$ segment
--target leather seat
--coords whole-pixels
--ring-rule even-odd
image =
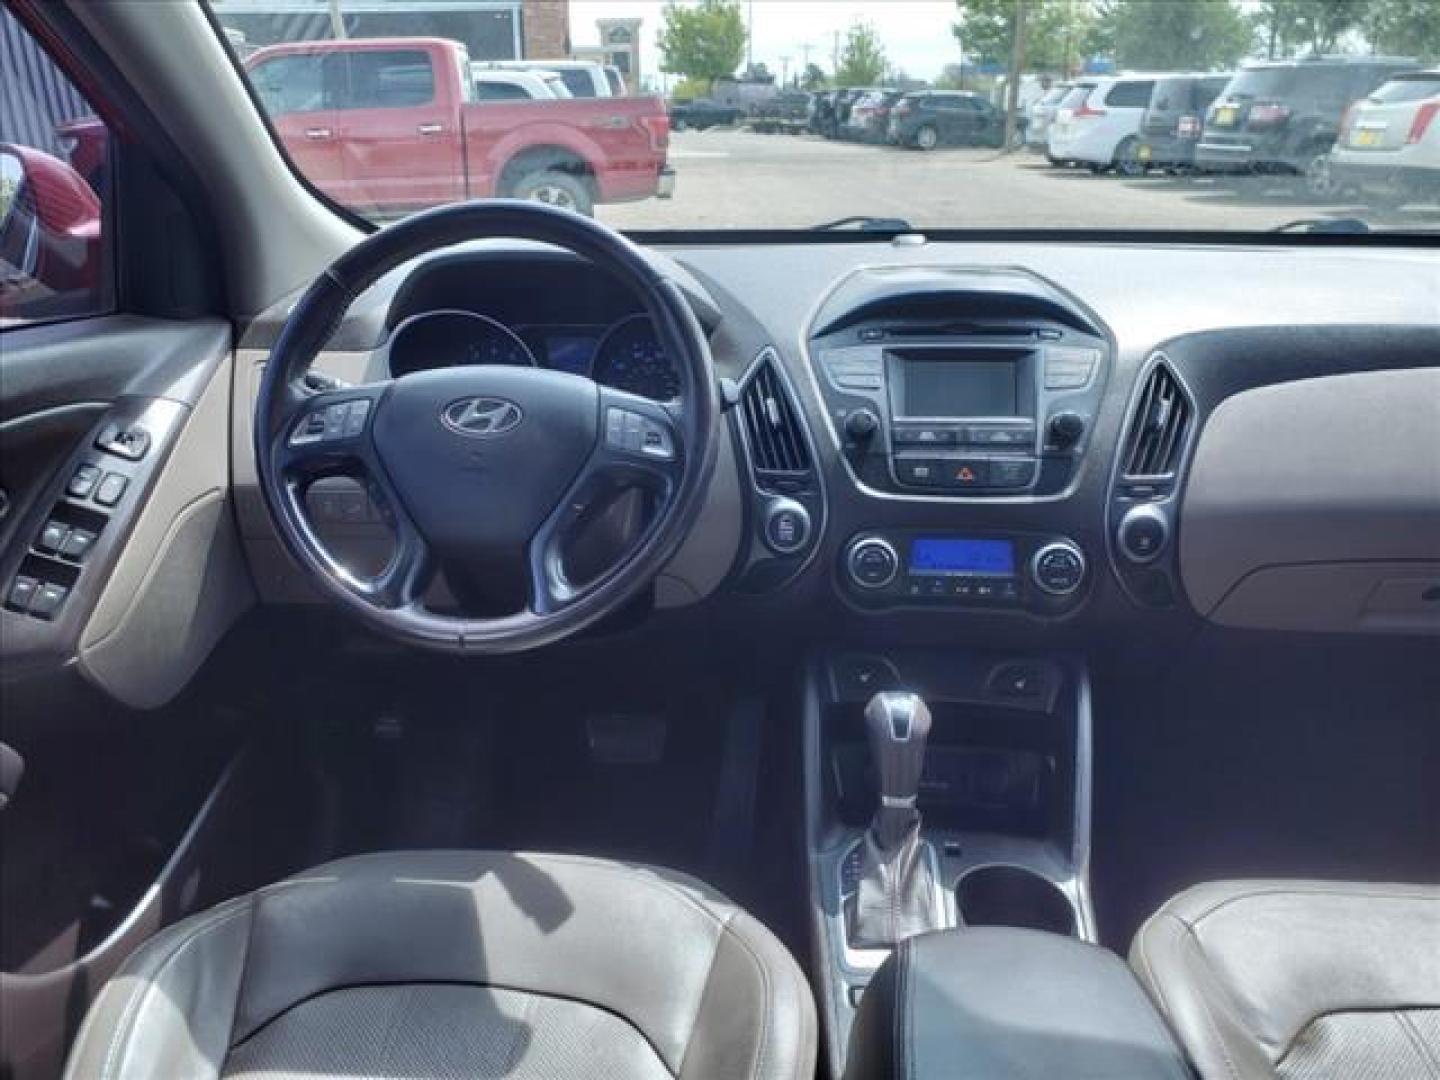
[[[1132,945],[1131,963],[1168,1019],[1202,1077],[1247,1080],[1251,1078],[1432,1078],[1440,1075],[1440,886],[1281,881],[1244,881],[1206,884],[1189,889],[1169,902],[1141,928]]]
[[[67,1075],[78,1080],[213,1078],[436,1077],[566,1078],[811,1080],[814,1074],[815,1016],[808,985],[792,957],[761,924],[702,883],[678,873],[581,857],[487,852],[432,851],[359,856],[334,862],[185,919],[145,944],[101,991],[72,1050]]]

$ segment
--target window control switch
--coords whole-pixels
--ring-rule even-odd
[[[28,611],[40,584],[35,578],[21,574],[15,578],[6,596],[5,606],[20,612]]]
[[[53,582],[44,582],[39,585],[29,606],[29,614],[47,620],[54,619],[59,612],[64,601],[69,592],[68,588]]]
[[[150,434],[140,427],[123,428],[114,424],[108,424],[94,442],[97,449],[128,460],[137,461],[143,458],[148,451],[150,444]]]
[[[92,493],[101,475],[101,470],[94,464],[85,463],[78,466],[67,487],[67,494],[77,499],[87,499]]]
[[[59,521],[51,520],[45,524],[39,537],[36,541],[35,546],[38,550],[48,553],[58,553],[68,538],[70,531],[70,527]]]
[[[120,500],[128,484],[128,480],[124,475],[112,472],[106,474],[99,484],[94,497],[94,501],[99,504],[108,507],[116,505]]]
[[[97,534],[89,530],[78,528],[72,528],[60,547],[59,552],[64,557],[77,561],[82,560],[88,553],[97,538]]]

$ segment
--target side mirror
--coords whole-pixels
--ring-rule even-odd
[[[101,202],[91,187],[69,164],[39,150],[0,142],[0,309],[18,309],[17,295],[28,301],[51,295],[98,288],[101,260]]]

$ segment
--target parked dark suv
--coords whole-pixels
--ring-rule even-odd
[[[1196,145],[1200,141],[1206,110],[1232,79],[1232,73],[1204,75],[1180,75],[1156,79],[1150,102],[1142,119],[1137,157],[1146,166],[1166,168],[1185,168],[1193,165]]]
[[[940,145],[974,145],[1001,146],[1004,138],[1004,115],[981,95],[969,93],[913,92],[899,99],[891,109],[888,136],[890,142],[929,151]]]
[[[1195,166],[1207,171],[1229,173],[1297,174],[1303,176],[1307,193],[1321,198],[1332,193],[1333,184],[1325,159],[1336,138],[1347,106],[1373,91],[1395,73],[1416,68],[1415,60],[1389,57],[1319,57],[1300,60],[1249,65],[1236,74],[1210,108],[1195,156]]]

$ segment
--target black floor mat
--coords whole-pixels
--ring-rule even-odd
[[[798,715],[765,718],[751,785],[757,797],[754,833],[717,846],[713,837],[730,709],[743,690],[714,670],[657,663],[644,678],[611,662],[592,665],[581,658],[562,665],[385,664],[345,675],[332,671],[317,685],[330,698],[313,747],[332,805],[326,856],[394,848],[461,847],[570,852],[656,864],[693,874],[726,893],[761,919],[799,953],[804,940],[804,865],[800,839]],[[630,763],[592,752],[587,721],[663,723],[664,747],[654,762]]]

